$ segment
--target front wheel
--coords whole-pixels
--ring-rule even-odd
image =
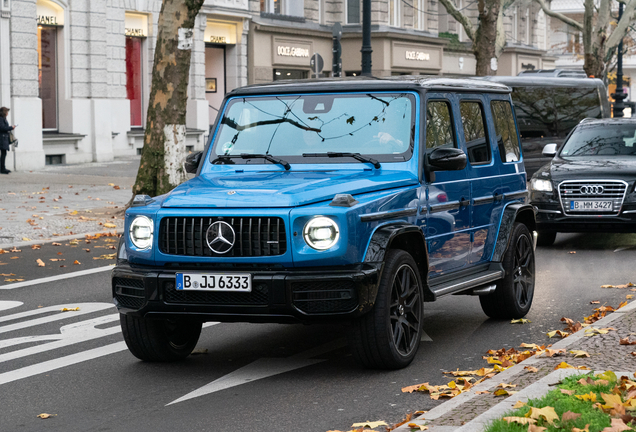
[[[166,362],[182,360],[191,354],[197,343],[202,329],[202,323],[197,321],[164,319],[148,319],[120,314],[120,321],[125,342],[133,355],[142,360],[152,362]]]
[[[384,269],[378,289],[375,305],[371,311],[354,322],[350,332],[350,340],[354,358],[365,367],[377,369],[399,369],[408,366],[415,356],[421,340],[423,313],[422,284],[417,265],[411,255],[402,250],[389,250],[386,256]]]
[[[505,275],[497,284],[495,292],[489,295],[480,296],[481,307],[487,316],[497,319],[515,319],[523,317],[527,314],[531,306],[534,292],[535,270],[534,250],[532,243],[532,238],[528,229],[525,225],[518,222],[514,224],[508,249],[504,255],[503,264]]]

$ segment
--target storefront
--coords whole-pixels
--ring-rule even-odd
[[[517,76],[521,71],[544,69],[554,69],[556,57],[547,56],[547,51],[526,47],[507,46],[499,58],[498,63],[497,75],[504,76]]]
[[[140,128],[144,126],[144,97],[143,93],[144,85],[144,67],[145,41],[148,35],[148,18],[146,15],[126,12],[125,17],[125,32],[126,40],[125,44],[126,62],[126,90],[127,98],[130,102],[130,126],[133,128]]]
[[[62,40],[61,33],[64,23],[64,10],[58,5],[48,0],[38,0],[36,4],[37,18],[37,36],[38,70],[39,96],[42,102],[42,130],[47,131],[55,131],[59,129],[59,101],[58,80],[59,70],[58,45]]]

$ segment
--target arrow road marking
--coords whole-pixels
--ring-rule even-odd
[[[343,338],[286,358],[266,358],[260,359],[218,379],[166,405],[167,406],[247,383],[284,373],[326,361],[325,359],[312,359],[310,358],[344,347],[346,344]]]
[[[111,266],[104,266],[101,267],[90,269],[64,274],[48,277],[27,281],[9,284],[0,286],[0,290],[9,290],[28,286],[37,285],[60,280],[82,276],[106,271],[111,270],[115,267]]]
[[[16,330],[65,319],[71,319],[78,316],[96,312],[115,307],[112,303],[74,303],[70,304],[51,306],[0,317],[0,322],[6,322],[28,317],[55,312],[53,314],[23,322],[7,325],[0,327],[0,333],[4,333]],[[61,309],[66,308],[70,309],[80,307],[79,311],[60,312]]]
[[[9,309],[21,306],[23,303],[19,301],[0,301],[0,311]]]

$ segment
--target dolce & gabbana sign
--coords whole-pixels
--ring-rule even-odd
[[[405,51],[405,56],[406,60],[423,61],[430,61],[430,54],[426,52],[418,51],[407,51],[409,50]]]
[[[279,64],[301,66],[309,67],[309,60],[313,52],[313,43],[310,41],[302,41],[273,37],[273,64]]]
[[[392,46],[392,67],[414,70],[424,70],[437,71],[441,70],[442,64],[442,50],[441,46],[408,43],[393,41]]]

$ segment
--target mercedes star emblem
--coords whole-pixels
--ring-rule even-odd
[[[234,230],[231,225],[223,221],[217,221],[210,225],[206,233],[206,240],[209,248],[215,253],[220,254],[224,254],[230,251],[234,245],[236,236]]]

